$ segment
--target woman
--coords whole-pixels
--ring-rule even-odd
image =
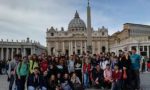
[[[36,54],[34,54],[31,56],[30,54],[29,59],[29,67],[30,73],[31,75],[34,71],[35,66],[36,67],[40,67],[39,66],[38,58]]]
[[[56,75],[56,70],[54,65],[52,64],[50,64],[48,68],[48,76],[50,79],[51,75]]]
[[[48,62],[46,57],[44,57],[40,64],[40,69],[42,73],[43,73],[48,70]]]
[[[81,90],[82,89],[81,85],[81,81],[80,81],[79,77],[77,77],[76,73],[73,73],[71,79],[71,81],[73,85],[74,90],[79,90],[80,89]]]
[[[110,90],[121,90],[121,87],[120,82],[122,73],[120,72],[118,64],[115,64],[114,67],[114,71],[112,73],[112,89]]]
[[[46,71],[41,75],[40,80],[40,89],[43,90],[48,90],[48,80],[47,71]]]
[[[17,67],[17,82],[18,86],[17,84],[17,90],[24,90],[25,88],[25,84],[27,76],[29,71],[28,59],[25,55],[25,58],[24,56],[22,62],[21,60]]]
[[[28,89],[26,90],[34,90],[39,89],[40,85],[40,81],[39,68],[37,67],[35,67],[32,74],[29,75],[27,82],[27,87]]]
[[[91,71],[91,66],[89,62],[88,57],[85,57],[85,60],[83,61],[85,61],[83,65],[83,78],[84,88],[88,88],[89,86],[89,79]]]
[[[78,76],[81,81],[82,79],[82,71],[81,73],[82,69],[82,62],[79,57],[77,57],[75,63],[75,72],[77,76]]]
[[[75,71],[74,67],[75,61],[75,56],[73,59],[73,56],[71,56],[69,61],[68,62],[68,70],[69,74],[70,74]]]
[[[123,90],[128,90],[126,89],[131,90],[131,86],[132,82],[131,84],[132,77],[131,74],[132,76],[131,71],[131,62],[129,54],[127,52],[125,53],[124,54],[119,62],[120,66],[119,64],[120,67],[119,68],[123,71],[122,74],[122,86]]]
[[[64,90],[73,90],[73,87],[71,82],[69,78],[69,74],[67,73],[65,73],[64,76],[63,80],[61,84],[61,88]]]
[[[55,75],[51,75],[48,86],[50,88],[47,90],[55,90],[57,85],[57,81],[56,80]]]
[[[112,75],[112,70],[110,69],[110,65],[108,64],[107,63],[106,68],[104,71],[104,80],[105,88],[106,88],[110,89],[111,87]]]

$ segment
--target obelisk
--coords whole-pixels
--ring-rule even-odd
[[[87,52],[90,54],[92,54],[92,34],[91,21],[91,11],[90,4],[89,0],[88,0],[87,13]]]

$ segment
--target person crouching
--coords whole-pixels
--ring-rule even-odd
[[[35,90],[39,88],[40,84],[40,79],[39,72],[39,68],[37,67],[34,68],[34,73],[29,75],[27,83],[27,90]]]
[[[112,89],[110,90],[121,90],[121,87],[120,82],[122,73],[119,69],[118,64],[115,64],[114,69],[114,71],[112,73]]]

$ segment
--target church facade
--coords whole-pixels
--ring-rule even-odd
[[[61,30],[58,30],[53,27],[49,28],[46,33],[47,35],[47,46],[48,54],[52,55],[53,54],[66,54],[70,55],[74,53],[79,54],[79,55],[84,53],[87,52],[87,30],[85,22],[81,19],[77,11],[76,12],[74,18],[69,22],[68,26],[68,30],[64,30],[64,28],[61,28]],[[99,30],[93,30],[92,28],[92,53],[97,53],[110,51],[108,49],[109,46],[108,45],[109,36],[108,33],[108,29],[103,26],[104,27],[97,29]]]

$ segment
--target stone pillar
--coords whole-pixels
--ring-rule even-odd
[[[71,45],[71,41],[69,41],[69,51],[70,55],[69,53],[70,56],[72,52],[71,49],[72,51]]]
[[[100,54],[101,50],[100,52],[100,41],[98,41],[98,52],[96,53]]]
[[[149,47],[148,45],[147,47],[147,56],[149,57],[150,56]]]
[[[13,47],[11,50],[11,59],[13,59],[13,58],[14,54],[13,56],[14,52]]]
[[[92,40],[92,54],[94,54],[95,47],[94,46],[94,42]]]
[[[62,43],[62,53],[64,54],[65,53],[65,49],[64,40]]]
[[[6,48],[6,60],[8,60],[9,54],[9,48]]]
[[[51,55],[51,49],[50,42],[48,42],[47,45],[48,51],[48,55]]]
[[[83,50],[83,45],[82,44],[83,44],[81,40],[81,54],[82,56]]]
[[[77,53],[76,50],[77,52],[76,42],[75,40],[75,54]]]
[[[72,56],[73,53],[73,44],[71,40],[71,52],[70,50]]]
[[[87,53],[87,49],[86,40],[84,43],[84,49],[85,53]]]
[[[2,47],[1,49],[1,60],[5,59],[4,58],[4,51]]]
[[[21,53],[24,58],[25,55],[25,48],[22,48]]]
[[[58,42],[56,42],[56,46],[55,50],[54,55],[58,55]]]
[[[16,48],[17,54],[19,54],[19,50],[20,49]]]

